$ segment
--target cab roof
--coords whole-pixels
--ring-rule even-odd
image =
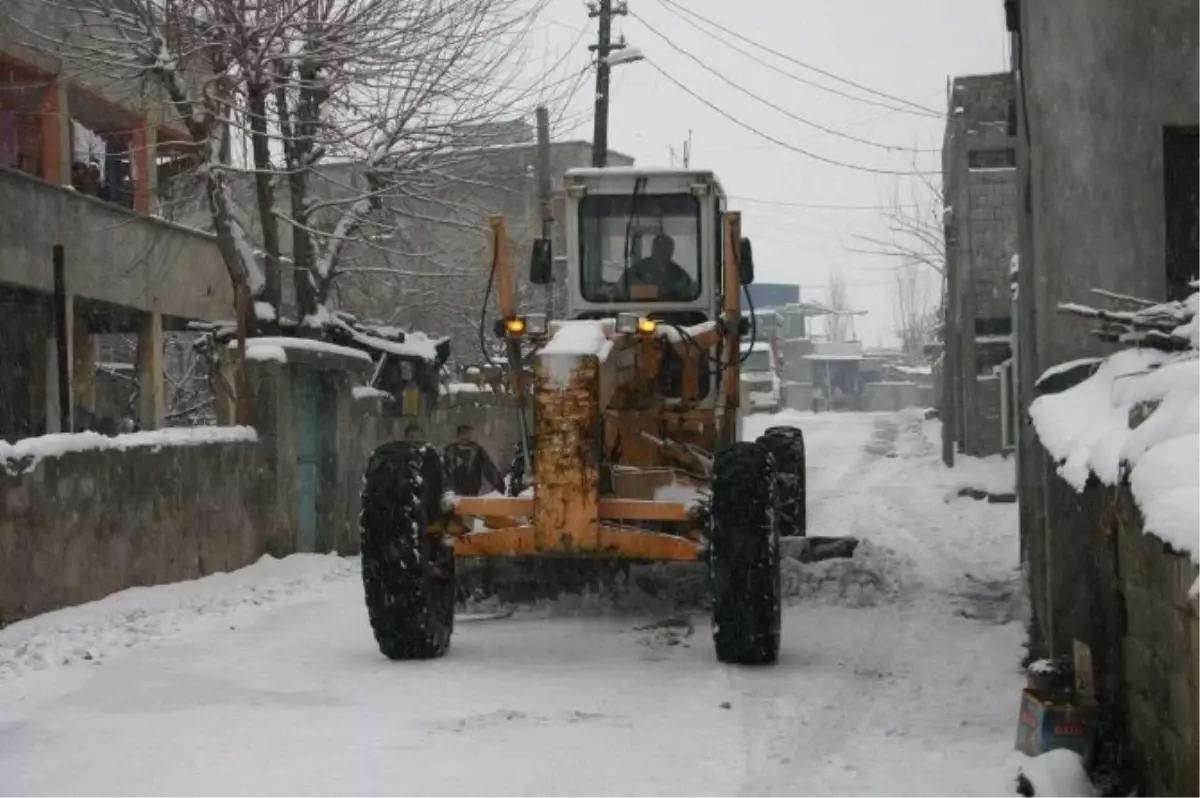
[[[715,188],[718,195],[725,196],[723,186],[712,170],[706,169],[686,169],[666,167],[653,167],[622,166],[618,167],[584,167],[568,169],[563,176],[568,180],[573,177],[600,179],[606,177],[645,177],[649,178],[662,177],[671,178],[686,177],[707,182]]]

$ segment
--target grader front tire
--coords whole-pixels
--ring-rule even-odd
[[[756,443],[739,442],[719,452],[715,460],[708,534],[712,601],[713,638],[718,659],[723,662],[741,664],[770,664],[777,660],[780,643],[781,611],[781,586],[779,533],[772,459],[768,449]]]
[[[431,659],[446,654],[453,629],[455,579],[453,550],[426,532],[440,497],[440,476],[435,452],[401,441],[384,444],[375,450],[368,463],[362,494],[360,522],[362,575],[369,620],[381,652],[390,659]]]
[[[779,507],[779,520],[780,534],[785,537],[802,537],[806,535],[806,463],[804,439],[801,429],[785,426],[776,426],[767,429],[757,441],[770,451],[774,460],[774,476]]]

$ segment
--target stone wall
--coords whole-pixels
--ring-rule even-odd
[[[246,566],[264,553],[285,554],[289,545],[262,522],[273,510],[256,442],[230,442],[160,447],[139,446],[125,451],[90,450],[46,458],[24,471],[0,460],[0,625],[52,609],[87,602],[128,587],[183,580]]]
[[[891,382],[887,383],[869,383],[864,386],[866,411],[879,412],[895,411],[910,407],[917,407],[922,406],[922,388],[915,383],[907,382]]]
[[[416,417],[393,414],[389,400],[354,397],[353,386],[363,382],[371,364],[343,354],[289,348],[286,361],[250,361],[251,414],[258,441],[84,451],[45,458],[29,469],[0,460],[0,625],[41,612],[93,600],[128,587],[183,580],[243,567],[265,553],[282,556],[299,551],[358,553],[359,495],[368,455],[381,443],[400,438],[409,422],[421,424],[429,441],[441,447],[452,440],[458,424],[470,424],[501,470],[506,470],[518,438],[519,425],[512,396],[487,393],[452,394]],[[300,452],[318,440],[314,482],[301,480]],[[312,536],[301,534],[301,506],[316,514]],[[303,419],[303,392],[315,410]]]
[[[1086,555],[1079,557],[1079,547],[1066,546],[1046,561],[1034,598],[1049,602],[1041,608],[1048,616],[1051,638],[1061,652],[1074,637],[1086,641],[1093,652],[1103,720],[1122,730],[1129,754],[1124,764],[1144,795],[1198,795],[1200,784],[1196,753],[1200,745],[1198,711],[1200,706],[1197,602],[1187,594],[1200,572],[1188,555],[1174,552],[1155,536],[1146,534],[1136,504],[1128,488],[1091,487],[1079,495],[1080,511],[1094,521],[1084,540]],[[1096,754],[1120,758],[1122,753],[1101,749]],[[1059,529],[1064,538],[1075,533],[1070,527]]]

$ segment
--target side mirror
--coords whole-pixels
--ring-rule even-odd
[[[742,285],[748,285],[754,283],[754,267],[751,241],[747,238],[743,237],[740,242],[739,247],[739,278]]]
[[[529,279],[533,285],[550,285],[553,281],[553,261],[550,238],[538,238],[533,241],[530,257]]]

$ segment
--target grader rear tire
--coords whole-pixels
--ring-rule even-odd
[[[780,553],[772,459],[768,449],[756,443],[739,442],[719,452],[715,460],[708,534],[712,603],[713,636],[718,659],[723,662],[741,664],[770,664],[776,661],[780,645],[781,599]]]
[[[776,426],[767,429],[757,441],[769,450],[774,458],[776,489],[778,497],[780,535],[786,537],[802,537],[806,535],[806,468],[805,447],[802,431],[794,427]]]
[[[429,447],[416,447],[404,441],[386,443],[375,450],[368,463],[362,494],[360,521],[362,575],[369,620],[381,652],[390,659],[428,659],[443,656],[448,649],[453,628],[455,588],[453,549],[427,533],[428,522],[436,513],[442,487],[437,454]]]

